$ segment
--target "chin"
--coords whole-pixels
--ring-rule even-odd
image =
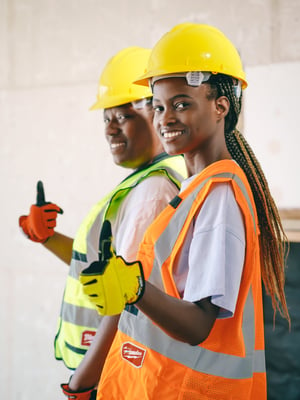
[[[167,146],[165,148],[164,146],[164,151],[169,155],[178,155],[182,154],[182,152],[177,150],[177,149]]]
[[[121,167],[131,169],[135,169],[136,167],[137,166],[133,163],[129,161],[125,160],[126,161],[122,160],[118,160],[118,162],[115,161],[115,164]]]

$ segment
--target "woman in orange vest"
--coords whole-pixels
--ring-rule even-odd
[[[261,279],[272,298],[275,313],[277,309],[289,320],[284,291],[284,231],[264,174],[250,146],[236,127],[242,104],[242,90],[248,86],[239,55],[232,43],[216,28],[206,25],[186,23],[176,26],[161,38],[152,51],[146,73],[137,83],[151,85],[153,93],[154,126],[168,154],[184,154],[189,177],[183,184],[180,192],[147,230],[140,248],[137,262],[130,264],[107,249],[110,238],[109,225],[103,235],[101,263],[83,271],[81,278],[85,291],[97,306],[100,313],[109,314],[123,310],[116,336],[106,360],[99,385],[97,399],[107,399],[222,400],[226,399],[253,400],[266,400],[266,383]]]

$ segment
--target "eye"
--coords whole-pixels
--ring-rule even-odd
[[[182,101],[180,102],[179,102],[175,104],[174,105],[175,110],[177,111],[181,111],[186,109],[189,105],[189,103],[187,102]]]
[[[153,109],[155,113],[159,113],[163,111],[163,107],[159,105],[153,105]]]
[[[129,114],[119,114],[117,117],[118,122],[122,123],[123,122],[131,118],[132,116]]]
[[[105,125],[109,124],[110,120],[108,117],[104,117],[104,119],[103,120]]]

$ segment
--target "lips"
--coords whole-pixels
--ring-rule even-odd
[[[113,142],[115,143],[110,143],[110,147],[112,151],[116,151],[125,147],[126,145],[126,143],[124,142]]]
[[[183,130],[169,131],[163,130],[162,129],[161,134],[165,139],[170,139],[175,138],[179,136],[183,135],[184,131]]]

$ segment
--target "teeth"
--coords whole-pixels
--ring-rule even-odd
[[[182,135],[182,131],[174,131],[172,132],[162,132],[162,135],[166,138],[170,138]]]
[[[126,145],[123,143],[111,143],[110,146],[113,150],[114,149],[121,147]]]

